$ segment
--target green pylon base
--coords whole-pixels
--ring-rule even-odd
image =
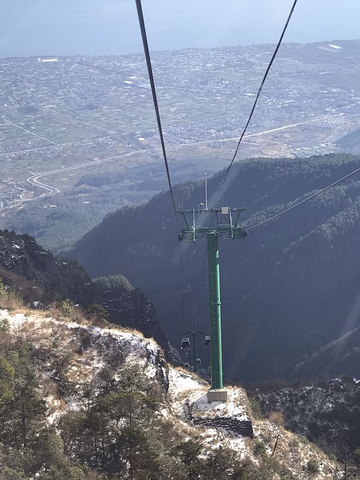
[[[208,403],[219,402],[227,403],[228,394],[227,390],[223,389],[209,389],[207,393],[207,397]]]

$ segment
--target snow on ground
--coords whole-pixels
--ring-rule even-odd
[[[221,418],[225,420],[229,419],[241,422],[250,420],[248,409],[248,403],[246,394],[242,389],[233,387],[228,387],[228,402],[216,402],[208,403],[207,396],[209,385],[191,373],[179,368],[170,367],[169,372],[169,396],[173,413],[177,416],[179,422],[185,427],[192,427],[195,434],[198,434],[205,451],[209,451],[221,447],[228,447],[236,451],[241,457],[245,458],[249,453],[247,447],[247,440],[245,437],[226,430],[226,428],[211,428],[211,421]],[[203,422],[210,422],[209,426],[204,426],[200,424]],[[196,427],[197,421],[201,423]]]
[[[301,438],[268,420],[252,420],[254,439],[243,436],[227,428],[216,426],[218,419],[243,422],[250,421],[251,417],[248,398],[245,391],[238,387],[227,387],[228,399],[226,403],[219,402],[207,403],[207,391],[210,386],[191,373],[179,368],[170,367],[169,374],[169,395],[172,412],[177,418],[180,426],[197,436],[203,448],[203,455],[206,456],[210,451],[223,447],[227,447],[233,450],[243,459],[247,459],[256,464],[261,463],[261,458],[256,452],[256,445],[263,445],[267,454],[291,470],[297,480],[331,480],[335,479],[340,480],[341,474],[327,456],[304,438]],[[319,471],[315,474],[308,471],[309,461],[318,466]],[[206,420],[206,427],[201,423]],[[213,420],[215,427],[210,426]],[[198,420],[201,424],[195,424]]]
[[[276,443],[277,447],[275,458],[293,471],[299,480],[308,480],[307,464],[308,460],[315,460],[319,467],[319,473],[311,478],[315,480],[340,478],[336,472],[334,464],[320,451],[308,442],[267,420],[253,421],[254,440],[244,436],[231,426],[251,422],[251,414],[246,393],[241,387],[227,387],[228,399],[226,403],[218,402],[208,403],[207,398],[208,384],[190,372],[165,364],[161,349],[154,340],[144,338],[141,334],[118,328],[103,328],[57,320],[44,313],[17,313],[11,314],[5,310],[0,310],[0,321],[7,321],[11,332],[33,343],[36,347],[59,348],[60,357],[66,351],[76,352],[80,345],[79,339],[81,331],[87,333],[91,340],[91,347],[75,354],[68,375],[79,384],[91,380],[105,365],[108,352],[110,347],[124,353],[125,361],[142,365],[149,378],[169,379],[168,402],[161,412],[164,417],[178,423],[179,429],[190,438],[197,437],[203,447],[204,455],[220,447],[229,447],[243,458],[247,458],[256,463],[260,460],[255,451],[256,442],[262,442],[268,455],[271,455]],[[65,411],[77,410],[81,407],[75,402],[65,402],[57,398],[51,390],[51,382],[48,382],[49,391],[44,394],[49,410],[49,423],[55,423]],[[44,382],[51,379],[53,373],[51,363],[48,364],[49,371],[44,373]]]
[[[175,410],[180,416],[184,416],[184,405],[191,406],[192,414],[198,417],[205,416],[208,418],[217,417],[235,417],[241,420],[248,420],[249,418],[246,393],[242,389],[233,387],[227,387],[228,395],[228,402],[216,402],[208,403],[207,394],[210,385],[205,382],[201,382],[199,378],[181,369],[176,369],[170,366],[169,377],[170,382],[169,393]]]
[[[119,328],[102,328],[69,321],[60,321],[45,314],[35,313],[37,314],[19,313],[11,314],[6,310],[0,310],[0,320],[6,320],[9,324],[10,331],[16,334],[25,336],[34,343],[35,347],[41,347],[49,344],[51,340],[56,341],[57,333],[56,327],[58,327],[62,340],[66,337],[68,341],[75,340],[77,334],[80,329],[87,332],[92,337],[100,341],[107,338],[113,338],[119,345],[126,346],[127,357],[126,360],[130,362],[134,362],[148,368],[146,374],[150,377],[154,377],[157,371],[156,366],[158,356],[161,349],[153,339],[145,339],[141,333],[135,333]],[[89,356],[90,353],[92,358],[87,358],[87,362],[81,361],[83,371],[87,370],[90,372],[98,371],[104,366],[104,362],[99,354],[98,356],[95,351],[91,349],[91,353],[85,351],[80,359]],[[74,365],[72,370],[76,370],[76,365]]]
[[[162,370],[162,378],[166,378],[166,370],[161,361],[162,350],[153,339],[144,339],[141,333],[136,333],[120,328],[101,328],[94,326],[56,319],[43,312],[29,313],[11,313],[6,310],[0,310],[0,322],[7,322],[9,330],[14,335],[32,343],[37,348],[51,350],[53,355],[61,357],[72,352],[71,362],[66,371],[67,378],[78,386],[90,382],[106,365],[105,359],[110,347],[124,353],[125,361],[131,363],[135,363],[142,366],[146,375],[150,378],[155,378],[161,368]],[[43,371],[43,379],[44,397],[49,411],[48,420],[50,424],[54,424],[65,411],[74,411],[80,408],[77,402],[68,401],[67,403],[54,397],[54,393],[51,389],[51,378],[56,377],[57,373],[54,369],[51,362],[47,362],[48,371]],[[88,335],[91,340],[91,348],[83,348],[80,354],[81,342],[81,337],[80,333]]]
[[[168,392],[174,402],[181,394],[182,396],[188,392],[200,391],[204,391],[209,387],[204,381],[204,385],[200,385],[198,377],[196,377],[189,372],[181,369],[170,367],[169,372],[169,379],[170,383]]]
[[[218,402],[208,403],[206,394],[199,397],[190,395],[189,399],[192,406],[192,410],[194,414],[206,414],[207,417],[214,417],[218,416],[225,417],[234,417],[240,420],[249,420],[249,414],[247,404],[247,398],[245,393],[241,388],[227,387],[228,395],[228,402]]]

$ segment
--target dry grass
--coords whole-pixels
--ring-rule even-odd
[[[64,301],[52,306],[49,311],[52,317],[56,318],[59,321],[72,322],[76,323],[80,325],[89,324],[89,321],[81,307],[78,306],[67,300]]]
[[[112,328],[112,326],[109,322],[109,321],[104,318],[96,316],[97,315],[90,315],[87,320],[89,325],[101,328],[103,329],[108,328]]]
[[[16,310],[21,308],[24,307],[24,303],[21,297],[15,292],[10,290],[8,291],[2,286],[0,286],[0,308],[10,310]]]
[[[176,399],[177,402],[182,402],[186,400],[190,395],[194,393],[194,389],[189,389],[180,392],[177,394]],[[203,387],[195,390],[200,394],[201,393],[207,393],[208,389],[207,387]]]
[[[186,375],[191,377],[198,383],[204,386],[205,388],[205,385],[208,389],[210,386],[209,382],[208,382],[203,378],[201,377],[196,373],[181,366],[177,366],[176,368],[175,366],[175,370],[180,372]]]
[[[27,317],[38,313],[38,311],[33,311],[31,310],[27,307],[22,304],[13,312],[10,313],[22,314]]]
[[[285,419],[282,411],[274,411],[269,414],[269,420],[273,423],[277,425],[277,426],[284,427],[285,423]]]
[[[147,337],[145,338],[144,334],[138,330],[125,327],[122,326],[114,323],[107,322],[106,326],[102,328],[104,328],[104,329],[117,331],[122,333],[126,333],[133,334],[145,340],[154,340],[151,338]],[[99,325],[93,324],[90,325],[94,326],[98,326]]]
[[[21,300],[25,304],[33,304],[33,302],[38,301],[42,302],[44,295],[44,288],[39,286],[34,282],[27,279],[15,273],[0,266],[0,277],[2,281],[2,286],[8,291],[18,292],[17,293]],[[3,285],[6,284],[6,287]]]

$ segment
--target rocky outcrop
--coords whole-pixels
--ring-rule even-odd
[[[62,300],[66,298],[76,303],[86,306],[90,304],[94,295],[94,286],[91,280],[81,267],[75,262],[71,260],[61,260],[57,258],[37,244],[34,238],[28,235],[18,235],[14,232],[5,230],[0,232],[0,266],[18,276],[26,279],[41,288],[38,300],[43,303],[49,303],[58,300]],[[13,280],[14,285],[11,286],[16,287],[16,282]],[[3,277],[7,274],[3,272]]]
[[[104,306],[109,313],[109,317],[110,321],[122,326],[133,329],[137,329],[143,333],[146,337],[155,339],[164,350],[167,359],[177,364],[177,358],[171,351],[169,343],[163,330],[156,318],[156,312],[154,306],[141,290],[135,288],[129,283],[125,277],[119,275],[115,276],[105,277],[93,280],[96,286],[96,302]]]
[[[164,350],[167,360],[176,362],[176,357],[172,351],[165,334],[157,319],[154,307],[150,301],[140,290],[135,288],[123,277],[117,276],[115,282],[107,281],[106,277],[102,282],[93,282],[82,268],[76,261],[57,258],[37,244],[34,238],[28,235],[18,235],[12,231],[0,231],[0,275],[4,283],[17,290],[26,302],[33,306],[45,306],[57,301],[69,300],[80,305],[85,309],[91,304],[96,303],[104,307],[108,312],[110,321],[121,326],[138,330],[148,338],[154,338]]]
[[[253,438],[254,434],[251,420],[240,420],[234,417],[218,417],[213,419],[194,419],[193,421],[195,426],[203,426],[207,428],[223,429],[224,430],[238,436]]]

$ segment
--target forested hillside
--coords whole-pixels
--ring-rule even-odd
[[[360,380],[344,376],[330,380],[320,379],[310,382],[298,382],[291,384],[285,382],[252,386],[248,392],[254,403],[258,402],[263,415],[275,418],[274,412],[278,413],[286,429],[306,437],[318,445],[328,453],[334,455],[343,462],[347,462],[347,472],[348,478],[359,478],[360,470]]]
[[[344,373],[358,375],[360,360],[358,347],[360,276],[358,265],[358,240],[360,233],[360,175],[355,175],[325,193],[271,222],[250,230],[245,241],[220,241],[221,261],[224,355],[226,376],[248,381],[262,380],[277,377],[293,378]],[[103,222],[85,236],[71,253],[93,277],[122,273],[150,297],[173,344],[179,345],[184,327],[181,303],[181,285],[177,234],[182,225],[176,225],[168,192],[162,192],[147,204],[136,208],[126,208],[106,217]],[[235,164],[220,198],[215,206],[248,207],[243,217],[245,226],[250,227],[288,207],[360,167],[360,158],[349,155],[329,155],[304,159],[255,159]],[[206,264],[206,242],[199,241],[194,244],[182,244],[185,302],[185,323],[191,323],[195,314],[198,324],[208,324],[208,294]],[[185,183],[174,189],[178,208],[196,208],[204,199],[203,184]],[[209,192],[214,195],[224,173],[220,173],[209,181]]]

